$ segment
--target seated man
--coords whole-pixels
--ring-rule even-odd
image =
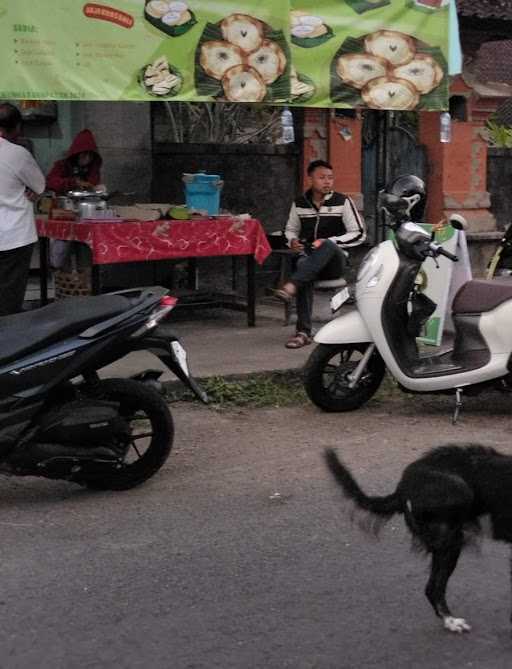
[[[345,265],[345,255],[342,249],[361,244],[366,238],[364,225],[351,199],[343,194],[333,191],[334,176],[331,164],[318,159],[310,164],[307,171],[311,187],[305,194],[297,199],[292,206],[285,231],[289,247],[299,255],[296,270],[288,281],[280,288],[274,291],[275,295],[286,302],[296,297],[297,313],[296,333],[286,343],[286,348],[299,348],[311,343],[312,325],[313,289],[315,280],[340,278],[343,274]]]

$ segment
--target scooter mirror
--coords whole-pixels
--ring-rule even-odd
[[[466,220],[462,215],[458,214],[451,214],[449,218],[449,222],[452,227],[459,230],[468,230],[468,224]]]

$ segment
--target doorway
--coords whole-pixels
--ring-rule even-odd
[[[401,174],[413,174],[425,180],[427,176],[427,163],[426,148],[418,143],[418,115],[414,112],[397,112],[368,110],[363,112],[363,147],[362,174],[364,205],[364,216],[367,224],[369,240],[373,244],[381,242],[385,235],[380,212],[377,206],[378,193],[388,183]]]

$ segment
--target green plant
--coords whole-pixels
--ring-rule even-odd
[[[498,148],[512,148],[512,127],[503,125],[501,125],[492,119],[489,119],[486,123],[485,131],[486,139],[490,146]]]
[[[269,373],[254,374],[242,379],[228,379],[218,376],[202,380],[201,383],[209,396],[210,404],[217,408],[231,408],[237,406],[241,407],[254,408],[271,406],[276,407],[287,406],[306,402],[301,372],[277,372]],[[169,400],[182,401],[194,400],[194,396],[189,391],[181,392],[181,388],[177,393],[171,391],[168,395]]]
[[[302,370],[286,370],[288,371],[255,373],[239,378],[217,376],[199,380],[202,386],[208,394],[210,406],[216,409],[231,409],[235,407],[253,408],[290,406],[310,403],[305,392],[303,374]],[[403,392],[399,390],[395,381],[387,374],[375,397],[376,401],[386,401],[403,397]],[[186,401],[198,402],[196,396],[180,383],[174,383],[166,389],[167,400],[171,402]]]

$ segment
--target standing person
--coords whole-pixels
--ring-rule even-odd
[[[102,159],[99,153],[93,133],[85,128],[76,135],[64,158],[55,162],[48,174],[46,183],[49,190],[53,190],[58,195],[63,195],[70,190],[77,189],[91,190],[100,183]]]
[[[365,227],[352,200],[344,194],[333,191],[334,177],[332,167],[327,161],[317,160],[309,164],[307,171],[310,183],[310,189],[293,203],[285,230],[285,234],[290,248],[299,255],[296,270],[285,284],[274,292],[281,300],[290,301],[295,297],[297,308],[297,318],[296,333],[286,343],[287,348],[300,348],[311,343],[314,281],[340,278],[343,274],[345,266],[345,254],[343,249],[361,244],[366,238]]]
[[[25,294],[33,249],[37,238],[34,216],[33,201],[45,190],[45,178],[31,154],[24,148],[15,143],[21,132],[22,117],[18,109],[10,103],[0,103],[0,317],[21,311]]]

